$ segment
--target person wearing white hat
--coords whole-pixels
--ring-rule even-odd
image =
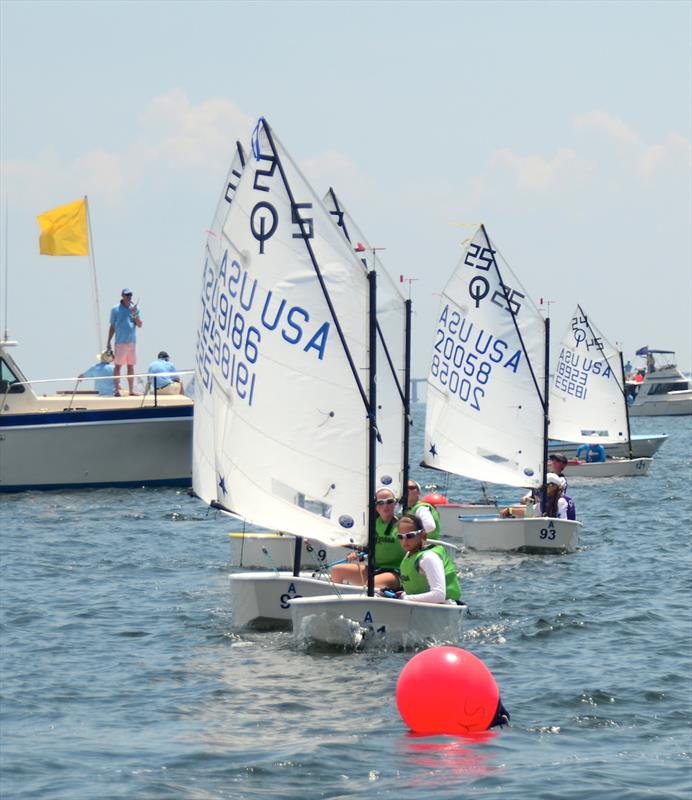
[[[77,377],[81,378],[98,378],[94,382],[94,387],[98,394],[104,396],[113,396],[114,392],[112,380],[107,380],[108,377],[112,379],[114,372],[113,355],[110,350],[106,350],[97,356],[97,362],[84,372]]]
[[[541,493],[543,497],[543,502],[539,501],[535,509],[535,516],[539,516],[562,519],[568,519],[568,502],[562,495],[566,483],[566,479],[554,473],[550,472],[546,476],[546,482],[545,491]],[[503,517],[525,516],[525,511],[521,508],[514,507],[511,509],[505,507],[499,514]]]

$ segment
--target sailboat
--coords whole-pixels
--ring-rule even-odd
[[[363,379],[369,376],[369,280],[360,262],[265,120],[260,119],[253,135],[251,156],[238,144],[207,240],[201,292],[196,355],[196,410],[193,440],[193,489],[198,496],[212,506],[263,529],[295,535],[298,568],[303,537],[329,545],[359,547],[367,540],[371,480],[366,463],[370,430],[375,424]],[[235,625],[289,624],[288,603],[294,595],[330,591],[328,577],[301,576],[294,572],[232,573],[230,583]],[[362,592],[361,587],[342,587],[338,592]]]
[[[254,130],[250,159],[239,146],[210,232],[203,274],[196,360],[196,380],[201,420],[195,427],[193,487],[204,501],[253,525],[296,536],[297,550],[302,537],[328,545],[361,547],[374,540],[376,478],[383,484],[385,475],[377,475],[376,320],[376,272],[367,270],[264,118]],[[364,591],[362,587],[333,585],[327,577],[307,576],[294,572],[237,573],[230,576],[234,624],[286,624],[286,610],[298,595],[327,594],[336,601]],[[369,597],[368,603],[400,606],[400,601]],[[372,569],[367,590],[373,592]]]
[[[549,319],[544,320],[529,296],[489,238],[485,226],[481,225],[466,245],[461,258],[441,296],[428,378],[424,464],[483,482],[533,488],[545,486],[549,409]],[[562,552],[575,550],[581,523],[569,520],[530,517],[509,519],[480,515],[463,519],[461,530],[463,542],[469,549],[543,552]]]
[[[566,477],[618,477],[647,475],[652,462],[652,458],[633,458],[624,368],[621,352],[611,345],[578,304],[562,339],[551,388],[550,407],[550,434],[552,438],[598,445],[617,443],[626,446],[629,457],[611,457],[601,461],[570,460],[564,470]]]

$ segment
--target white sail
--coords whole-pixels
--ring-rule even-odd
[[[193,485],[195,493],[207,503],[217,500],[218,481],[215,449],[213,445],[215,435],[216,403],[224,401],[223,393],[199,392],[199,380],[195,379],[196,391],[193,430]],[[211,226],[207,232],[204,275],[206,275],[208,266],[220,263],[224,252],[222,229],[231,204],[232,197],[247,162],[247,153],[240,142],[236,142],[234,155],[224,183]],[[202,329],[206,309],[203,284],[197,324],[198,331]],[[198,348],[197,361],[200,355],[199,348],[205,346],[198,334],[197,344]]]
[[[443,292],[434,333],[431,365],[428,379],[424,462],[428,465],[482,481],[518,486],[540,485],[543,471],[545,339],[545,323],[534,304],[489,239],[482,225],[465,247],[461,260]]]
[[[377,291],[377,322],[378,326],[377,347],[378,380],[377,385],[377,426],[381,437],[376,450],[376,478],[378,486],[387,486],[398,496],[402,495],[404,453],[403,449],[404,425],[408,423],[403,414],[405,382],[405,349],[406,310],[403,297],[398,287],[382,264],[379,256],[331,188],[324,197],[324,205],[360,260],[364,270],[376,269],[378,282]]]
[[[219,248],[208,244],[203,276],[196,362],[196,410],[202,405],[209,420],[195,430],[195,492],[255,524],[332,543],[363,542],[367,539],[368,495],[367,470],[367,401],[363,386],[368,386],[368,281],[365,272],[317,196],[264,120],[260,120],[253,136],[253,152],[234,185],[228,190]],[[214,470],[213,494],[209,493],[211,465]]]
[[[549,430],[551,438],[579,442],[619,443],[628,441],[627,411],[624,396],[619,352],[601,333],[578,304],[561,342],[551,386],[550,403],[550,425]]]

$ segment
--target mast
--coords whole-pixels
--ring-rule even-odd
[[[409,297],[405,302],[405,339],[404,362],[404,382],[403,419],[404,423],[403,444],[402,507],[406,509],[408,502],[409,456],[409,442],[410,436],[409,432],[412,422],[410,406],[411,338],[412,301]]]
[[[95,309],[97,332],[97,339],[99,346],[99,353],[102,349],[101,320],[98,288],[97,281],[97,276],[95,264],[95,257],[88,199],[86,195],[84,197],[88,230],[88,251],[90,260],[94,295]]]
[[[550,318],[546,317],[544,324],[545,325],[544,384],[544,397],[543,406],[544,410],[543,425],[543,455],[542,478],[542,506],[545,510],[546,505],[545,501],[547,492],[546,485],[548,450],[549,410],[549,367],[550,345]]]
[[[623,400],[625,407],[625,411],[627,426],[628,454],[629,460],[633,459],[629,411],[629,407],[627,402],[626,383],[624,365],[622,352],[620,349],[619,355],[622,379],[623,395]]]
[[[368,457],[368,547],[367,574],[367,597],[374,597],[374,562],[376,538],[376,510],[375,501],[376,479],[376,447],[378,434],[376,424],[376,350],[377,340],[376,321],[377,317],[376,298],[377,276],[375,270],[368,272],[369,294],[369,407],[368,422],[369,426]]]

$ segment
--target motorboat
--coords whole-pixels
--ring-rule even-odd
[[[92,382],[77,378],[28,381],[10,351],[17,344],[6,338],[0,341],[0,492],[78,488],[157,486],[187,486],[191,485],[193,401],[184,395],[164,395],[146,392],[141,396],[105,396],[87,387]]]
[[[627,391],[630,401],[629,416],[675,416],[692,414],[692,382],[678,369],[674,351],[652,349],[645,347],[637,350],[637,355],[646,358],[646,370],[641,381],[629,380],[627,384]]]

